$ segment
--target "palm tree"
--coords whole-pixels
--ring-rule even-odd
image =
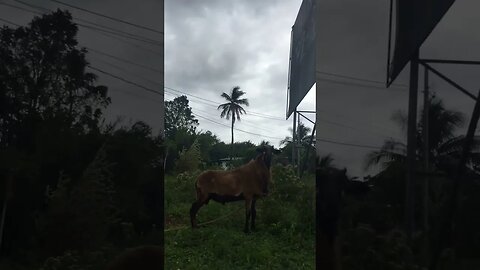
[[[447,110],[441,100],[437,99],[433,96],[430,101],[429,116],[429,155],[431,160],[437,169],[446,169],[448,163],[460,156],[461,150],[463,146],[464,136],[455,136],[455,130],[464,124],[464,117],[462,113],[455,111]],[[369,153],[367,157],[365,169],[367,169],[374,165],[382,163],[383,171],[394,164],[403,163],[406,161],[406,144],[391,138],[386,140],[380,150]],[[422,122],[424,111],[417,126],[417,160],[422,160],[424,157],[424,123]],[[404,129],[406,125],[406,116],[398,112],[393,115],[392,119],[396,121]],[[471,159],[467,162],[472,166],[478,165],[480,160],[478,160],[477,155],[470,155]],[[475,137],[474,143],[474,147],[478,146],[480,141],[480,137]]]
[[[219,105],[217,109],[222,109],[220,117],[222,118],[226,117],[228,121],[231,117],[231,137],[232,135],[231,144],[232,151],[231,155],[231,159],[233,156],[234,132],[234,125],[236,120],[240,121],[240,114],[246,114],[246,112],[241,105],[249,106],[248,99],[245,98],[241,99],[239,98],[245,94],[245,92],[241,90],[239,86],[234,86],[231,91],[231,93],[229,96],[227,93],[223,92],[221,96],[229,102]]]
[[[311,151],[314,152],[315,138],[310,135],[311,129],[304,124],[300,122],[297,127],[295,136],[296,138],[296,142],[294,145],[293,141],[292,136],[288,136],[279,142],[281,147],[283,144],[283,151],[287,157],[290,162],[295,166],[295,162],[298,169],[298,174],[302,175],[301,171],[302,166],[306,167],[308,163],[311,169],[313,169],[315,165],[313,161],[311,162],[304,162],[300,165],[300,161],[306,159],[306,154]],[[295,146],[296,150],[295,154],[296,158],[289,154]],[[289,127],[289,131],[293,134],[293,129]],[[298,162],[293,161],[297,160]]]
[[[306,147],[309,143],[310,141],[311,135],[309,135],[311,128],[307,127],[303,123],[299,123],[298,127],[297,128],[296,138],[299,143],[299,145]],[[288,136],[284,139],[280,141],[280,145],[286,145],[292,142],[293,141],[291,136]],[[292,128],[289,128],[289,130],[293,135],[293,131]]]

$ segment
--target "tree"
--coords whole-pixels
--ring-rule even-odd
[[[189,101],[186,96],[182,95],[183,96],[177,97],[172,101],[165,101],[165,134],[167,138],[173,137],[177,131],[182,129],[186,131],[191,134],[194,134],[198,125],[198,121],[193,114],[192,109],[189,105]]]
[[[13,144],[32,150],[34,135],[41,125],[37,125],[38,121],[54,121],[58,125],[65,127],[75,127],[81,130],[87,131],[95,128],[102,115],[102,110],[110,103],[105,86],[99,86],[95,85],[97,78],[95,74],[85,71],[89,64],[85,57],[87,50],[79,47],[76,38],[78,28],[72,21],[71,14],[67,11],[58,10],[53,13],[34,18],[27,26],[13,29],[6,27],[0,29],[0,57],[2,61],[0,68],[0,128],[0,145],[5,146]]]
[[[311,129],[304,124],[300,122],[297,127],[296,137],[297,141],[295,145],[297,149],[298,160],[303,160],[306,155],[306,151],[309,147],[312,154],[314,152],[315,140],[312,140],[312,135],[310,135]],[[284,138],[284,139],[280,141],[280,146],[284,145],[283,146],[282,152],[285,158],[292,162],[292,158],[291,154],[293,146],[293,129],[289,127],[289,130],[292,134],[292,136],[288,136]],[[315,164],[311,158],[308,163],[309,167],[308,169],[312,171],[314,170]]]
[[[204,132],[199,132],[196,137],[198,141],[200,149],[202,160],[208,164],[212,161],[212,157],[211,153],[214,145],[220,142],[220,141],[216,135],[214,135],[211,131],[208,131]]]
[[[229,96],[227,93],[223,92],[221,96],[229,102],[219,105],[217,109],[222,109],[221,118],[227,117],[225,119],[229,120],[231,116],[231,132],[232,138],[231,142],[232,148],[231,158],[233,157],[234,129],[234,125],[236,120],[240,121],[240,114],[246,114],[246,112],[241,105],[249,106],[248,99],[245,98],[241,99],[239,98],[245,94],[245,92],[241,90],[239,86],[235,86],[231,91],[231,93]]]

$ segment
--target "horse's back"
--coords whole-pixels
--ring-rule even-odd
[[[240,177],[236,174],[231,171],[206,171],[198,176],[196,184],[197,188],[203,192],[210,193],[216,193],[220,195],[224,195],[239,196],[241,192]]]

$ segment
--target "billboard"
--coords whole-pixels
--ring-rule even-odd
[[[315,53],[315,0],[303,0],[299,11],[291,32],[290,57],[289,78],[288,85],[287,118],[291,115],[316,81],[315,72],[316,68]]]
[[[393,58],[389,66],[387,85],[388,86],[392,83],[410,60],[412,56],[420,47],[455,1],[456,0],[396,0],[395,43]]]

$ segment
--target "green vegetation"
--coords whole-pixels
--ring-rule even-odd
[[[245,220],[245,209],[243,201],[221,204],[213,201],[201,208],[198,214],[199,223],[215,220],[215,222],[202,226],[194,231],[190,227],[189,209],[195,198],[194,182],[200,171],[183,173],[175,176],[167,176],[165,180],[166,226],[165,239],[166,269],[314,269],[315,265],[314,261],[315,255],[314,246],[315,242],[314,213],[314,177],[311,173],[302,180],[295,176],[290,166],[285,167],[277,165],[272,168],[274,186],[269,196],[257,201],[257,230],[247,235],[242,231]]]

